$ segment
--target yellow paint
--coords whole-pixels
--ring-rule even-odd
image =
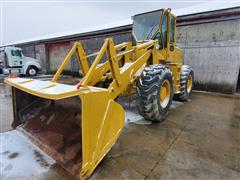
[[[65,93],[57,94],[47,94],[37,90],[33,90],[25,87],[23,85],[27,84],[28,83],[21,84],[23,83],[15,83],[11,82],[11,78],[5,78],[4,82],[11,86],[21,90],[28,93],[39,97],[53,100],[57,100],[66,98],[78,95],[79,93],[79,91],[76,87],[75,90]],[[55,86],[56,85],[50,85],[52,86],[47,86],[44,88],[42,89],[49,89]],[[29,81],[31,82],[35,81],[33,80],[34,81]]]
[[[87,75],[85,74],[87,73],[89,69],[89,65],[88,64],[86,55],[81,44],[82,43],[76,42],[69,52],[61,65],[54,76],[52,80],[52,82],[56,82],[59,78],[61,74],[64,69],[64,68],[70,60],[72,56],[74,53],[75,52],[76,52],[78,59],[79,64],[81,69],[83,73],[83,75]]]
[[[171,91],[171,86],[169,80],[164,80],[161,87],[160,92],[160,103],[163,109],[164,108],[167,106],[167,105],[170,99]]]
[[[192,89],[193,83],[193,79],[192,75],[189,75],[189,77],[187,81],[187,92],[190,93]]]
[[[82,165],[82,169],[80,175],[82,179],[87,177],[91,175],[91,174],[98,164],[110,149],[117,139],[124,125],[124,111],[121,105],[120,105],[112,99],[107,91],[100,91],[96,92],[85,92],[80,95],[82,102],[82,156],[83,160]]]
[[[124,111],[121,105],[116,102],[115,98],[121,94],[125,94],[131,91],[130,87],[135,91],[135,83],[142,73],[145,67],[152,64],[159,64],[163,63],[169,67],[172,73],[174,82],[174,93],[180,93],[180,79],[182,63],[182,50],[176,47],[176,41],[170,45],[170,39],[168,35],[167,48],[158,50],[158,40],[153,39],[146,42],[138,43],[133,47],[131,42],[124,42],[115,46],[111,38],[105,40],[100,51],[96,53],[96,57],[92,65],[89,68],[88,58],[80,42],[76,42],[66,57],[54,76],[51,82],[53,83],[45,87],[45,91],[50,91],[55,85],[66,65],[70,60],[75,51],[76,51],[81,71],[83,74],[83,79],[68,92],[60,92],[56,94],[48,94],[36,89],[27,88],[26,84],[36,80],[25,81],[21,83],[14,83],[8,78],[4,79],[6,83],[16,88],[39,97],[56,100],[76,96],[80,96],[82,103],[82,156],[83,160],[80,175],[81,178],[87,178],[94,170],[98,164],[114,144],[118,137],[124,125]],[[165,102],[170,98],[170,82],[165,80],[161,88],[160,101],[163,107],[167,104]],[[99,82],[106,80],[111,78],[112,80],[107,88],[93,87]],[[175,16],[164,9],[167,16],[172,17],[176,20]],[[103,63],[99,63],[105,54],[108,59]],[[169,35],[170,31],[170,22],[168,17],[168,22],[167,34]],[[189,88],[192,88],[192,79],[189,79]],[[161,24],[158,30],[160,33]],[[176,31],[174,34],[176,40]],[[173,50],[170,49],[173,45]]]
[[[19,83],[19,84],[23,84],[26,83],[34,81],[32,80],[27,80]]]

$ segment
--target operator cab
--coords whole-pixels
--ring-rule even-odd
[[[133,31],[132,33],[134,38],[137,43],[142,43],[153,39],[157,39],[159,43],[159,49],[163,49],[168,48],[168,44],[170,45],[169,47],[171,51],[172,47],[174,50],[175,42],[175,33],[176,21],[176,17],[172,14],[170,9],[161,9],[155,11],[139,14],[133,16]]]

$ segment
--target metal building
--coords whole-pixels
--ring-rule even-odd
[[[184,52],[184,62],[194,68],[195,76],[195,89],[211,91],[228,92],[233,93],[240,90],[240,11],[240,7],[232,7],[230,8],[217,10],[190,14],[178,15],[177,26],[177,42],[179,47],[183,48]],[[26,56],[34,57],[40,59],[45,73],[51,73],[55,72],[61,63],[75,41],[81,41],[88,54],[98,51],[106,37],[113,37],[115,43],[120,43],[124,41],[132,41],[131,30],[132,26],[130,21],[124,23],[119,25],[121,26],[100,29],[89,32],[82,32],[75,34],[66,34],[62,36],[38,39],[27,41],[18,42],[11,44],[22,48]],[[78,73],[77,61],[72,61],[64,71],[74,74]]]

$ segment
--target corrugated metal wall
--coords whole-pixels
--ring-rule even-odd
[[[57,70],[63,61],[67,54],[70,50],[71,46],[70,47],[70,42],[65,42],[63,43],[49,44],[47,45],[48,51],[48,59],[49,67],[48,71],[50,72],[54,72],[57,71]],[[71,65],[70,63],[66,65],[65,70],[70,71],[71,69]]]
[[[211,23],[185,26],[178,27],[177,40],[178,46],[184,49],[184,63],[188,64],[194,68],[195,76],[195,88],[203,90],[209,90],[229,92],[235,92],[237,84],[238,77],[240,65],[240,20],[231,20],[229,21],[223,21]]]
[[[81,42],[86,53],[86,54],[90,54],[96,52],[101,48],[105,38],[110,37],[112,37],[115,43],[117,44],[126,41],[131,41],[131,34],[126,32],[118,35],[110,34],[103,36],[95,36],[92,38],[87,38],[77,39],[73,41],[70,41],[58,43],[49,43],[47,46],[48,54],[49,70],[47,70],[51,73],[55,72],[58,68],[64,59],[71,48],[73,46],[74,42],[79,41]],[[79,66],[76,58],[75,54],[69,63],[64,70],[65,72],[66,73],[77,74],[79,70]],[[89,58],[89,61],[90,65],[93,61],[93,58]]]
[[[33,44],[27,44],[20,47],[23,49],[23,53],[25,56],[35,58],[36,57],[35,54],[35,45]]]
[[[35,51],[36,55],[35,53],[36,58],[40,60],[42,68],[42,72],[45,73],[47,72],[47,60],[46,55],[47,57],[45,46],[45,44],[36,44],[35,47]]]

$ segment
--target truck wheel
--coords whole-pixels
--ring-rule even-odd
[[[177,94],[174,95],[174,100],[182,101],[186,101],[190,99],[191,98],[192,88],[193,90],[194,75],[193,71],[189,66],[185,65],[183,65],[182,68],[181,76],[180,81],[180,90],[181,92]]]
[[[169,111],[170,106],[172,102],[173,94],[173,85],[172,74],[168,67],[167,67],[163,65],[151,65],[153,66],[146,67],[143,72],[138,82],[137,83],[137,103],[139,112],[146,120],[153,121],[160,121],[164,120],[167,115]]]
[[[37,74],[38,69],[34,66],[29,66],[27,70],[27,74],[30,76],[36,76]]]

